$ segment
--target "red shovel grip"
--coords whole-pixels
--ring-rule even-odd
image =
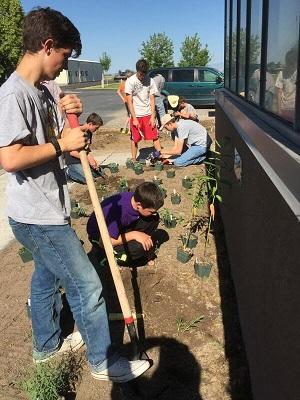
[[[71,128],[75,128],[79,126],[79,122],[77,116],[74,114],[67,114],[67,118]]]

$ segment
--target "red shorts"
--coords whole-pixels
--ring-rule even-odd
[[[150,124],[150,120],[151,116],[149,114],[148,116],[138,117],[137,118],[137,119],[139,123],[139,128],[145,140],[154,140],[158,139],[158,134],[157,129],[156,127],[152,128]],[[133,120],[131,117],[130,121],[131,139],[136,143],[143,139],[139,131],[133,124]]]

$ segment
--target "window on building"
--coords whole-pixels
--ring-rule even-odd
[[[232,23],[231,44],[231,49],[230,70],[231,77],[230,81],[230,89],[235,92],[236,90],[236,71],[237,49],[237,0],[232,0]]]
[[[238,92],[240,96],[245,96],[245,88],[246,54],[246,31],[247,9],[247,0],[240,0],[240,13],[239,36],[239,46],[237,56],[239,61],[238,82]]]
[[[249,54],[249,61],[248,80],[249,84],[248,99],[249,100],[259,105],[260,97],[260,73],[261,51],[261,45],[262,23],[262,4],[263,0],[252,0],[251,5],[251,20],[250,31]]]
[[[194,69],[189,69],[185,70],[173,70],[173,79],[172,77],[173,82],[193,82],[194,80]]]
[[[226,11],[225,32],[225,44],[224,48],[225,52],[224,72],[225,86],[227,88],[229,88],[230,77],[229,76],[230,71],[229,70],[230,49],[230,0],[226,0]]]
[[[80,76],[83,77],[84,75],[84,71],[80,71]]]
[[[299,31],[299,0],[285,0],[285,2],[281,2],[277,0],[269,0],[269,15],[268,34],[267,57],[267,69],[265,99],[264,107],[268,110],[291,122],[294,122],[295,114],[296,80],[297,76],[298,43]]]
[[[75,71],[75,76],[78,77],[79,76],[78,71]]]
[[[85,76],[88,77],[88,71],[85,71]]]
[[[299,61],[299,47],[300,17],[299,0],[226,0],[225,33],[225,87],[232,92],[236,92],[241,96],[246,96],[247,101],[293,125],[295,130],[300,131],[300,111],[296,108],[300,98],[300,80],[297,81],[297,68]]]

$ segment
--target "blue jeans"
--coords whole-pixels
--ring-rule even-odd
[[[161,120],[162,118],[166,113],[164,104],[163,99],[161,96],[155,96],[155,106],[157,115],[158,123],[159,128],[161,125]]]
[[[208,148],[205,146],[199,146],[195,145],[190,147],[179,156],[178,157],[174,159],[174,165],[178,167],[183,167],[194,164],[198,164],[202,162],[205,159]]]
[[[80,163],[78,164],[72,164],[67,166],[66,173],[68,178],[74,181],[79,183],[86,184],[86,181],[82,166]],[[99,177],[99,174],[91,168],[90,167],[92,174],[93,178],[95,178]]]
[[[43,359],[57,351],[61,343],[61,331],[59,323],[62,304],[59,289],[60,285],[64,287],[73,316],[87,348],[87,357],[92,369],[100,371],[116,360],[112,352],[105,301],[102,296],[102,285],[96,272],[73,229],[68,225],[37,225],[20,223],[9,218],[10,225],[17,240],[32,252],[35,266],[31,282],[31,310],[33,337],[33,354],[35,359]]]

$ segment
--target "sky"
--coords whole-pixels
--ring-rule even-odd
[[[108,0],[74,0],[70,1],[62,0],[21,0],[21,4],[25,13],[38,6],[44,7],[48,6],[65,14],[74,24],[80,32],[83,47],[80,59],[98,61],[102,53],[106,51],[113,61],[109,71],[114,73],[120,70],[130,69],[134,70],[136,61],[140,58],[139,50],[143,41],[148,41],[151,34],[163,32],[174,42],[174,60],[177,65],[180,58],[180,46],[186,35],[191,36],[197,32],[203,45],[207,44],[212,57],[211,65],[223,70],[224,26],[224,0],[188,0],[187,2],[180,0]]]

